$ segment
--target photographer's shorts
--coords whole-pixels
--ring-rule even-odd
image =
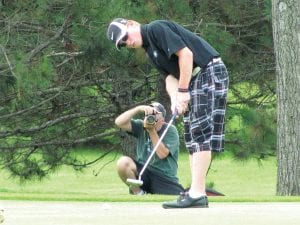
[[[143,184],[141,187],[142,191],[143,189],[146,193],[155,194],[174,195],[178,195],[185,190],[184,189],[179,183],[170,180],[164,177],[163,177],[159,174],[146,168],[142,176]],[[144,165],[141,164],[135,161],[137,168],[138,173],[140,173]]]
[[[202,151],[213,151],[222,152],[224,149],[224,140],[225,136],[224,133],[225,129],[224,124],[226,105],[226,100],[228,89],[228,85],[229,83],[227,70],[224,64],[220,58],[212,61],[196,75],[192,77],[190,86],[191,94],[191,100],[189,106],[189,111],[185,113],[184,118],[185,139],[186,147],[190,154]]]

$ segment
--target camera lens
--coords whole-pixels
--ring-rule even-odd
[[[148,115],[146,118],[146,122],[151,125],[155,124],[156,120],[156,119],[155,115]]]

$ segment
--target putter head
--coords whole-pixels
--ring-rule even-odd
[[[133,187],[139,187],[143,185],[143,181],[141,180],[136,179],[132,179],[128,178],[126,181],[127,184]]]

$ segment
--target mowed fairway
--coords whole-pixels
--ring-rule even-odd
[[[75,173],[71,168],[63,167],[55,173],[41,181],[29,181],[21,184],[15,179],[10,179],[8,172],[2,171],[0,175],[0,204],[5,210],[6,221],[3,225],[110,225],[143,225],[187,224],[192,225],[233,225],[237,224],[242,225],[282,225],[286,224],[293,225],[300,225],[300,196],[275,196],[276,188],[276,162],[274,158],[259,163],[254,160],[246,162],[238,162],[228,157],[219,158],[214,161],[208,176],[208,183],[213,184],[214,188],[227,196],[220,197],[209,197],[210,209],[162,209],[161,202],[177,198],[174,196],[155,195],[137,196],[128,195],[128,189],[118,178],[115,169],[116,156],[112,154],[107,159],[92,167],[88,168],[82,173]],[[190,180],[190,174],[187,154],[181,154],[179,164],[179,176],[182,184],[188,187]],[[84,151],[84,157],[95,158],[98,153]]]
[[[211,203],[209,209],[163,209],[160,203],[115,203],[75,202],[45,202],[23,201],[4,201],[0,202],[5,206],[5,214],[6,218],[5,225],[86,225],[94,225],[98,224],[105,225],[125,225],[129,224],[148,225],[154,224],[156,225],[179,224],[200,225],[198,224],[211,225],[221,224],[224,225],[265,225],[269,224],[276,225],[284,225],[282,224],[296,225],[300,225],[300,203]]]
[[[120,155],[112,153],[99,163],[80,172],[75,172],[72,168],[64,166],[60,168],[42,181],[34,180],[21,183],[16,179],[11,179],[10,175],[5,171],[1,171],[0,176],[0,200],[56,200],[60,201],[64,200],[71,201],[101,201],[105,202],[114,201],[122,202],[127,201],[153,201],[160,202],[164,200],[172,199],[175,197],[154,195],[146,196],[139,198],[128,195],[128,189],[119,179],[115,168],[116,161]],[[276,191],[276,162],[273,157],[260,163],[254,160],[243,162],[236,161],[229,157],[214,159],[208,175],[207,184],[217,190],[227,195],[221,198],[212,198],[211,201],[273,201]],[[181,183],[184,187],[188,187],[191,182],[188,155],[181,153],[179,161],[178,175]],[[89,160],[97,158],[103,152],[86,150],[78,152],[78,158],[81,155]]]

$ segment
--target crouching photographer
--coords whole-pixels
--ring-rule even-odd
[[[157,143],[167,126],[165,121],[166,111],[163,105],[157,102],[154,102],[149,105],[140,105],[126,111],[120,115],[115,120],[115,124],[120,128],[137,138],[137,142],[135,160],[127,156],[122,156],[117,163],[117,172],[122,181],[126,184],[127,179],[136,179]],[[146,168],[142,176],[143,183],[142,186],[129,186],[129,190],[131,194],[139,194],[139,195],[147,193],[156,194],[162,194],[177,195],[185,189],[179,183],[177,175],[179,148],[179,139],[178,132],[175,126],[171,125],[167,131],[162,141],[158,146],[156,151],[148,166]],[[140,113],[144,113],[144,120],[135,118]]]

